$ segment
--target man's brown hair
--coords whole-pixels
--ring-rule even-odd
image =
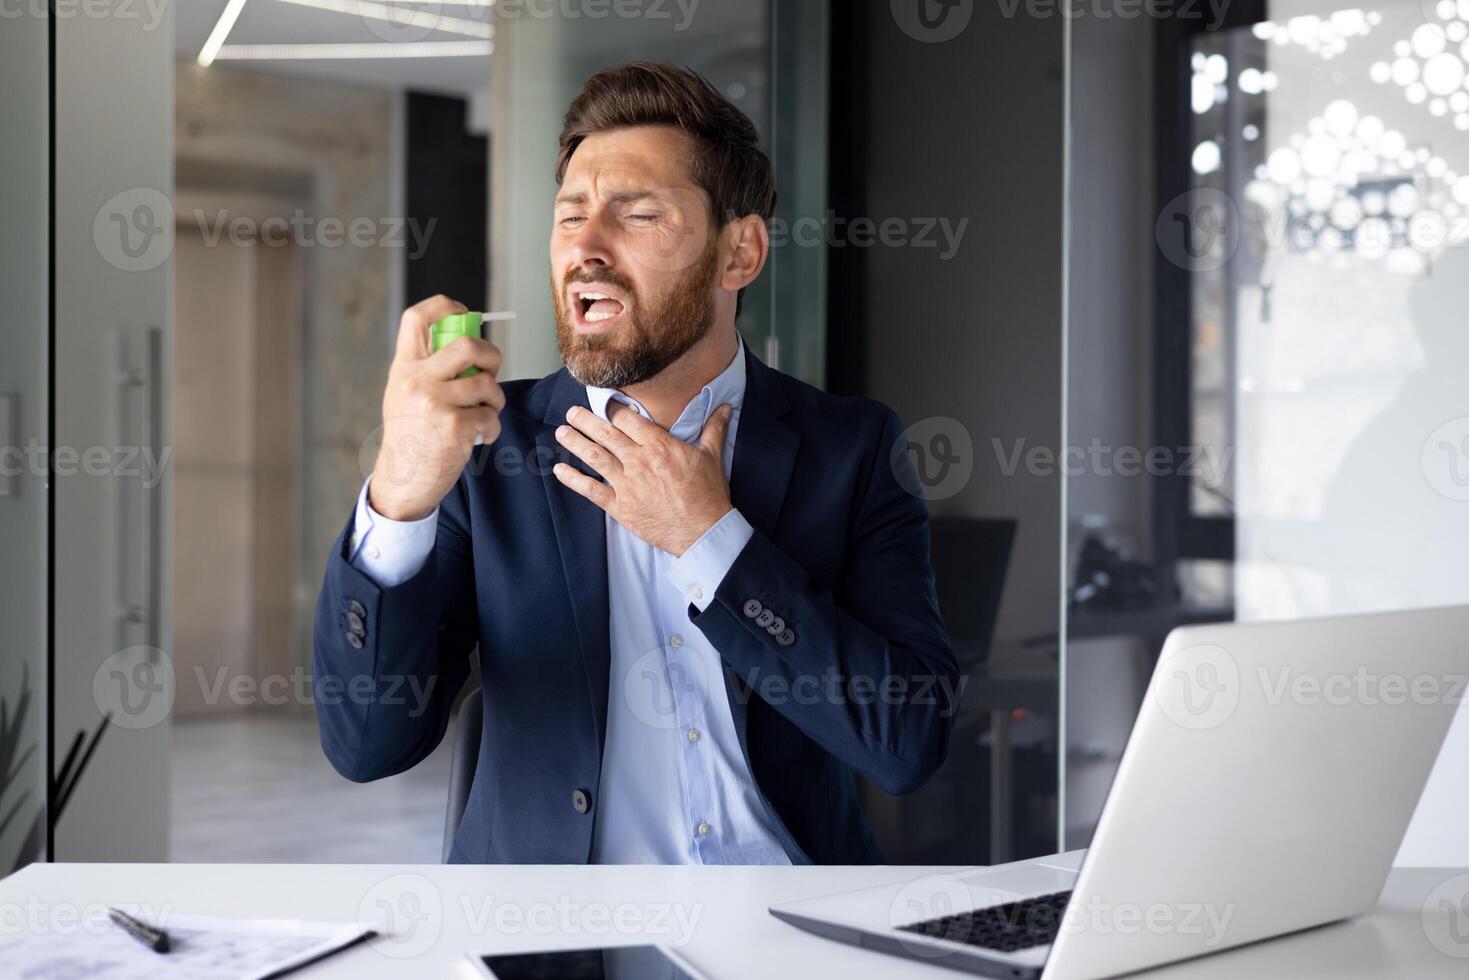
[[[697,143],[692,168],[694,181],[709,194],[717,227],[753,213],[768,222],[774,211],[776,196],[772,164],[759,146],[759,134],[751,120],[705,79],[693,71],[666,64],[637,61],[592,74],[569,107],[564,120],[556,172],[557,184],[563,180],[572,155],[587,136],[604,131],[643,125],[669,125],[687,133]]]

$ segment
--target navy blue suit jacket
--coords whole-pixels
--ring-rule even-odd
[[[552,436],[571,404],[587,405],[585,389],[564,370],[538,381],[507,381],[500,438],[478,450],[441,506],[434,552],[420,572],[395,588],[380,588],[346,559],[350,520],[329,559],[315,617],[313,673],[322,747],[335,768],[350,780],[366,781],[402,772],[426,757],[443,738],[453,702],[478,655],[486,719],[475,778],[450,860],[477,863],[586,863],[591,852],[609,695],[609,610],[604,513],[555,479],[552,464],[570,460]],[[940,619],[931,571],[926,506],[899,483],[908,458],[896,415],[875,401],[830,396],[769,368],[747,352],[747,384],[732,464],[731,501],[756,530],[703,612],[690,605],[690,619],[720,654],[740,747],[787,853],[794,863],[857,864],[881,859],[859,804],[853,772],[864,773],[889,794],[911,791],[930,776],[946,756],[959,669]],[[744,613],[751,598],[785,620],[795,640],[784,645]]]

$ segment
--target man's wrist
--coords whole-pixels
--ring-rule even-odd
[[[668,579],[702,612],[712,601],[716,590],[753,535],[753,529],[736,508],[730,507],[718,521],[704,532],[682,555],[675,558],[668,571]]]
[[[681,557],[734,509],[732,503],[726,501],[722,508],[707,519],[700,521],[688,536],[681,548],[673,553],[676,559]]]
[[[387,519],[403,523],[417,522],[431,516],[437,509],[438,503],[425,504],[420,501],[398,501],[384,498],[373,486],[378,482],[375,478],[369,482],[367,503],[373,512]]]

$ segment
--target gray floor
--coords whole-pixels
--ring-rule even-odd
[[[320,750],[315,717],[253,711],[215,718],[176,720],[173,726],[171,860],[178,862],[387,863],[438,863],[440,857],[451,739],[448,734],[433,755],[405,774],[368,784],[355,784],[336,774]]]

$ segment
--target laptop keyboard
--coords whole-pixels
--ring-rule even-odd
[[[1065,907],[1071,896],[1071,890],[936,918],[898,927],[899,930],[1003,952],[1013,952],[1053,942],[1060,928]]]

